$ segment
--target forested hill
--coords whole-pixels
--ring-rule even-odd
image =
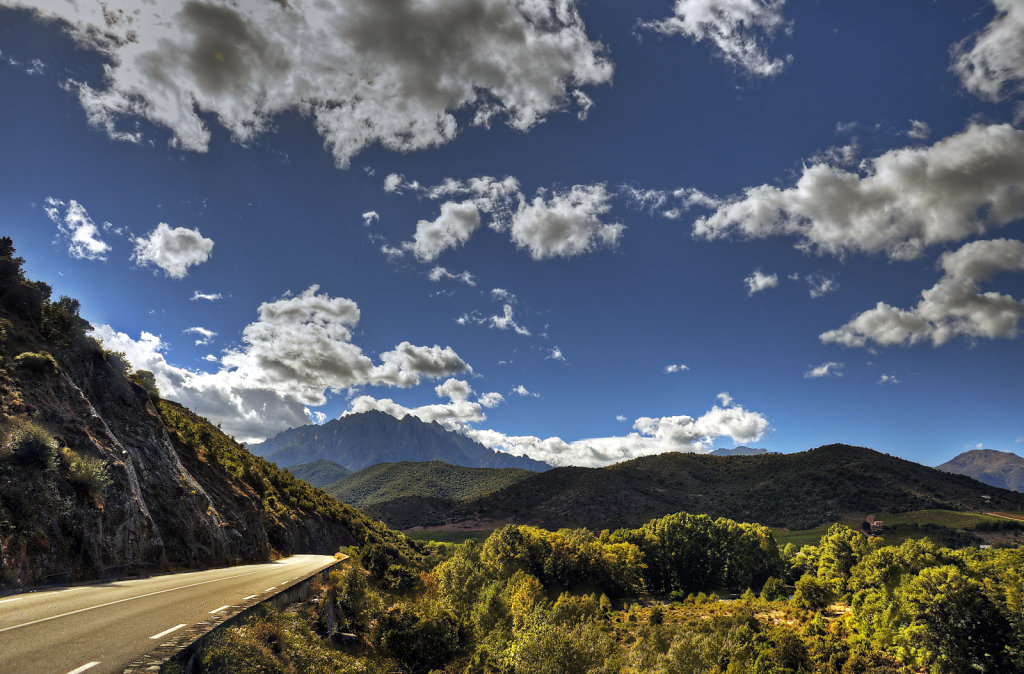
[[[351,474],[348,469],[332,461],[325,459],[319,459],[303,464],[287,466],[287,470],[296,477],[305,481],[316,487],[323,487],[339,480]]]
[[[378,463],[408,461],[439,461],[467,467],[512,468],[540,471],[551,469],[547,463],[492,450],[463,435],[449,431],[436,423],[426,423],[411,415],[399,419],[382,412],[373,411],[344,416],[321,425],[310,425],[286,430],[263,442],[250,447],[251,451],[282,466],[306,463],[322,458],[333,461],[354,472]]]
[[[971,477],[989,485],[1024,492],[1024,459],[1015,453],[986,449],[980,449],[962,453],[947,462],[937,466],[938,469]]]
[[[90,326],[78,316],[79,302],[66,296],[52,301],[48,284],[26,279],[9,237],[0,237],[0,587],[108,576],[128,572],[219,565],[242,561],[260,561],[297,552],[336,552],[343,545],[388,541],[401,548],[406,539],[242,448],[206,420],[169,401],[161,400],[151,372],[132,372],[123,354],[107,351],[86,333]]]
[[[486,521],[511,521],[538,525],[551,529],[581,526],[596,529],[637,526],[652,518],[679,511],[698,513],[797,529],[808,528],[849,515],[859,516],[875,512],[899,512],[927,508],[1018,511],[1024,508],[1024,494],[991,487],[967,477],[944,472],[869,449],[842,445],[830,445],[798,453],[724,457],[676,453],[645,457],[599,469],[561,468],[538,474],[488,496],[465,502],[444,517],[451,522]]]

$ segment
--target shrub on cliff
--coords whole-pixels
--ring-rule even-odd
[[[106,489],[112,482],[106,463],[102,459],[83,456],[70,448],[62,448],[61,455],[68,468],[71,482],[86,490],[89,495],[97,499],[102,499]]]
[[[29,374],[40,376],[44,376],[57,373],[58,365],[54,359],[49,353],[43,352],[23,352],[14,359],[14,364],[15,368]]]
[[[58,443],[46,429],[33,422],[27,421],[16,421],[6,430],[2,445],[4,455],[10,456],[15,462],[26,466],[39,468],[44,470],[52,467],[58,450]]]

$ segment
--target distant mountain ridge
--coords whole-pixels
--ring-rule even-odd
[[[939,470],[971,477],[983,483],[993,486],[1020,492],[1024,492],[1024,459],[1014,453],[988,449],[979,449],[965,452],[938,466]]]
[[[282,466],[302,464],[319,459],[328,459],[354,472],[375,464],[405,461],[440,461],[456,465],[479,468],[518,468],[533,471],[545,471],[551,468],[548,464],[490,449],[465,436],[448,430],[435,422],[427,423],[411,415],[398,419],[384,412],[371,411],[344,416],[321,425],[310,425],[286,430],[261,443],[250,446],[250,451]]]
[[[724,461],[721,457],[673,452],[631,460],[603,468],[564,467],[537,474],[488,495],[463,501],[448,512],[439,511],[439,502],[421,503],[419,513],[408,498],[372,505],[372,515],[401,528],[444,522],[456,527],[508,521],[547,528],[584,527],[595,530],[634,527],[653,518],[682,511],[803,530],[825,522],[877,512],[901,512],[933,508],[970,511],[993,510],[1024,511],[1024,495],[986,485],[965,476],[948,473],[865,448],[831,444],[801,453],[736,456]]]
[[[347,468],[327,459],[318,459],[311,462],[289,466],[285,468],[296,477],[307,482],[315,487],[322,487],[335,482],[351,474]]]
[[[718,456],[747,456],[760,455],[769,453],[768,449],[760,448],[753,448],[741,445],[734,448],[719,448],[710,452],[711,455]]]

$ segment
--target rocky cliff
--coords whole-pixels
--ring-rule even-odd
[[[206,421],[134,382],[121,354],[104,351],[99,343],[86,335],[87,325],[78,315],[78,302],[65,298],[52,303],[47,284],[25,280],[9,238],[0,239],[0,588],[180,567],[198,567],[268,559],[298,552],[333,553],[341,546],[396,536],[393,532],[245,450]],[[144,373],[135,373],[135,381],[146,383]]]

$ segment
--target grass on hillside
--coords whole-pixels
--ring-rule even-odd
[[[1005,520],[988,515],[939,509],[925,509],[899,513],[876,513],[875,518],[884,522],[884,528],[880,535],[887,545],[897,545],[909,538],[931,538],[937,543],[963,543],[980,525],[997,524]],[[780,528],[772,529],[777,542],[781,546],[791,543],[799,547],[810,544],[816,544],[832,524],[825,524],[814,528],[792,531]],[[854,530],[860,530],[862,521],[854,518],[839,521]]]
[[[409,538],[417,541],[462,544],[469,540],[474,540],[481,543],[489,537],[495,529],[470,530],[441,530],[409,531],[403,532]]]

